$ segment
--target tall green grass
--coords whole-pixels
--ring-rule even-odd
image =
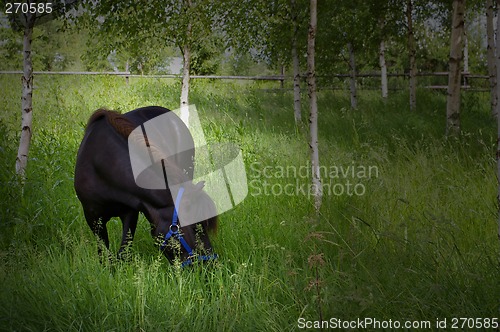
[[[306,166],[308,162],[307,126],[294,126],[291,93],[261,91],[265,85],[210,82],[195,82],[189,99],[196,104],[209,141],[234,141],[242,148],[249,181],[254,181],[244,202],[220,217],[219,233],[211,240],[220,258],[216,263],[182,269],[171,265],[157,253],[146,219],[141,218],[129,262],[101,265],[98,260],[95,240],[88,228],[73,189],[74,161],[87,119],[93,110],[104,106],[125,112],[147,104],[177,108],[180,85],[176,81],[133,79],[127,87],[122,79],[105,77],[36,77],[34,96],[34,132],[25,187],[20,189],[13,171],[20,123],[20,86],[16,77],[0,76],[0,86],[17,86],[0,95],[0,286],[0,330],[80,330],[211,331],[296,330],[299,316],[309,320],[337,318],[345,320],[368,317],[397,320],[431,320],[455,317],[499,317],[500,276],[496,232],[495,126],[488,113],[487,96],[464,94],[463,134],[458,140],[444,139],[445,97],[426,91],[419,91],[417,113],[408,112],[408,94],[392,95],[385,104],[373,93],[361,94],[359,111],[350,111],[348,95],[323,91],[319,95],[320,163],[326,166],[375,166],[379,172],[370,178],[325,176],[324,182],[362,184],[365,195],[324,195],[319,221],[315,217],[310,196],[263,193],[264,182],[276,191],[283,187],[308,186],[310,178],[277,173],[281,168]],[[108,224],[113,252],[118,250],[121,224],[118,220]],[[265,166],[272,176],[263,175]],[[304,99],[304,118],[308,107]]]

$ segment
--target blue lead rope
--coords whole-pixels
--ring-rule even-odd
[[[180,187],[175,201],[173,217],[172,218],[172,222],[161,246],[162,252],[165,248],[169,239],[173,236],[175,238],[179,241],[188,254],[188,259],[184,261],[181,265],[182,268],[193,263],[192,259],[194,256],[192,248],[188,244],[185,240],[182,235],[179,231],[178,220],[178,212],[183,193],[184,193],[184,187]],[[197,257],[199,261],[204,261],[213,260],[218,258],[217,254],[213,254],[209,255],[198,255]]]

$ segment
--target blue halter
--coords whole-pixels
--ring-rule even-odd
[[[180,228],[178,224],[178,212],[183,193],[184,193],[184,187],[180,187],[176,198],[174,207],[174,211],[171,224],[167,233],[161,246],[162,252],[165,248],[169,239],[173,237],[179,241],[188,254],[188,258],[183,262],[182,261],[181,267],[184,267],[193,263],[193,259],[195,256],[192,249],[188,244],[182,235],[179,231]],[[203,261],[214,260],[218,258],[218,254],[213,254],[209,255],[198,255],[196,256],[199,261]]]

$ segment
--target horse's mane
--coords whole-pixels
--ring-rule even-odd
[[[107,121],[114,129],[118,133],[123,137],[127,139],[130,134],[136,127],[132,122],[116,111],[110,110],[104,108],[100,108],[93,113],[89,119],[87,125],[87,131],[91,124],[104,117],[105,117]]]
[[[87,131],[93,123],[103,118],[105,118],[108,124],[121,136],[127,140],[131,134],[137,127],[132,122],[117,111],[109,110],[104,108],[100,108],[93,113],[89,119],[87,125]],[[143,132],[137,133],[137,130],[129,141],[134,144],[138,144],[142,146],[147,146],[155,157],[155,160],[167,159],[166,157],[159,147],[148,139],[149,138],[141,133]],[[176,166],[170,163],[167,165],[172,168]],[[175,170],[179,175],[182,172]]]

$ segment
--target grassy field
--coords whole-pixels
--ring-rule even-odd
[[[457,140],[444,138],[445,96],[425,91],[418,93],[418,112],[409,113],[407,93],[395,94],[384,104],[376,94],[362,93],[358,111],[350,111],[347,93],[320,92],[320,154],[325,192],[320,218],[316,221],[308,192],[310,179],[304,171],[309,162],[307,133],[294,125],[291,94],[263,91],[265,85],[197,82],[193,86],[189,101],[197,106],[208,141],[235,142],[243,149],[250,193],[242,204],[220,216],[219,232],[211,241],[220,257],[217,263],[182,269],[170,265],[154,246],[146,219],[141,218],[134,243],[131,262],[100,265],[95,240],[86,224],[73,188],[74,162],[87,119],[93,110],[103,106],[125,112],[147,104],[177,108],[180,84],[174,81],[132,79],[128,87],[121,78],[71,77],[58,78],[43,76],[35,78],[33,138],[26,183],[21,190],[13,173],[20,123],[20,84],[18,76],[0,76],[0,146],[0,330],[55,331],[296,331],[300,322],[336,318],[344,320],[366,319],[429,322],[435,327],[436,319],[446,319],[450,329],[452,317],[494,318],[500,315],[499,249],[496,224],[495,125],[488,112],[488,95],[464,94],[462,123],[463,135]],[[119,221],[108,223],[113,252],[118,249],[121,225]],[[308,106],[303,102],[304,118]]]

